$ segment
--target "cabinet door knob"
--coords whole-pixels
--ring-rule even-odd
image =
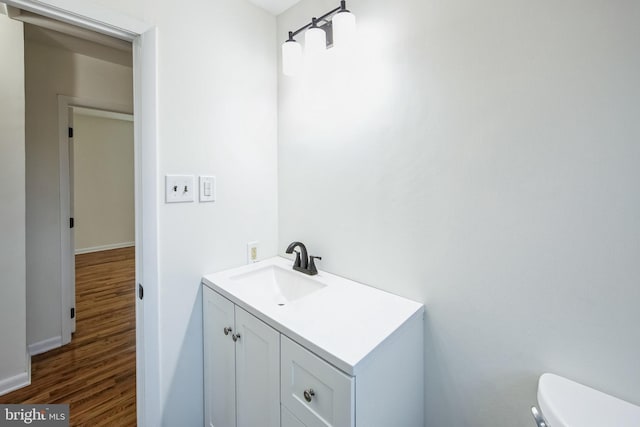
[[[225,327],[223,330],[225,335],[228,335],[231,331],[232,333],[232,328],[230,327]]]
[[[307,402],[311,402],[313,397],[315,396],[315,393],[313,389],[307,389],[309,390],[304,390],[303,394],[305,399]]]
[[[241,334],[233,334],[232,337],[233,341],[235,342],[239,340],[241,336],[239,335]]]

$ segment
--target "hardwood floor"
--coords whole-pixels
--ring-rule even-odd
[[[70,344],[43,354],[32,357],[32,385],[0,397],[0,403],[70,403],[70,426],[136,426],[135,319],[135,295],[134,248],[124,248],[76,256],[76,331]]]

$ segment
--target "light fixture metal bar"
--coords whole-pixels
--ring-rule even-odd
[[[341,1],[341,5],[334,9],[315,19],[316,22],[324,20],[330,16],[341,10],[345,10],[345,1]],[[298,34],[303,31],[312,27],[313,25],[313,20],[306,25],[301,27],[295,31],[289,33],[289,39],[291,40]]]

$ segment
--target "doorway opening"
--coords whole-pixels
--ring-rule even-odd
[[[25,48],[25,83],[27,236],[27,342],[32,359],[31,385],[1,397],[3,403],[69,403],[73,424],[91,423],[94,419],[112,419],[134,425],[136,418],[136,247],[136,183],[133,108],[133,72],[131,43],[10,8],[10,17],[24,22]]]
[[[75,220],[72,230],[75,255],[92,253],[135,246],[134,141],[133,115],[117,112],[75,106],[69,108],[69,123],[72,130],[69,135],[69,176],[71,217]]]
[[[48,2],[33,0],[2,0],[6,5],[26,11],[57,23],[66,23],[131,43],[133,47],[133,77],[135,120],[135,183],[136,223],[135,272],[136,284],[141,291],[144,284],[144,300],[142,291],[136,301],[136,360],[137,420],[139,425],[159,425],[162,412],[160,378],[158,311],[158,195],[157,96],[157,48],[158,44],[156,28],[151,24],[126,14],[96,5],[80,2],[68,2],[63,5],[52,5]],[[57,198],[57,192],[46,196]],[[59,219],[57,214],[51,219]],[[56,254],[61,253],[58,247]]]
[[[73,264],[72,279],[68,284],[68,299],[73,311],[70,328],[75,338],[79,339],[78,335],[105,334],[114,339],[113,351],[126,358],[135,354],[135,192],[133,115],[105,109],[86,108],[88,102],[64,97],[60,99],[59,114],[68,116],[68,171],[60,170],[63,175],[68,175],[69,190],[70,244],[70,259]],[[120,364],[121,371],[135,378],[135,358],[127,364]],[[82,327],[80,333],[76,333],[77,318],[81,321]],[[135,396],[133,383],[128,394]]]
[[[59,142],[60,204],[61,279],[62,305],[68,307],[72,315],[68,316],[63,311],[62,320],[62,343],[70,343],[75,329],[77,315],[81,315],[76,299],[76,259],[79,255],[123,248],[134,248],[136,239],[135,164],[134,119],[131,106],[84,98],[58,95],[58,132]],[[130,287],[135,290],[135,278]]]

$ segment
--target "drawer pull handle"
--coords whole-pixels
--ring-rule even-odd
[[[224,335],[226,335],[227,336],[231,331],[232,333],[232,328],[230,327],[226,327],[222,330],[224,331]]]
[[[303,394],[305,399],[307,402],[311,402],[313,397],[315,396],[315,393],[313,389],[308,389],[310,390],[304,390]]]
[[[233,333],[232,338],[234,342],[238,341],[241,337],[240,334],[234,334]]]

